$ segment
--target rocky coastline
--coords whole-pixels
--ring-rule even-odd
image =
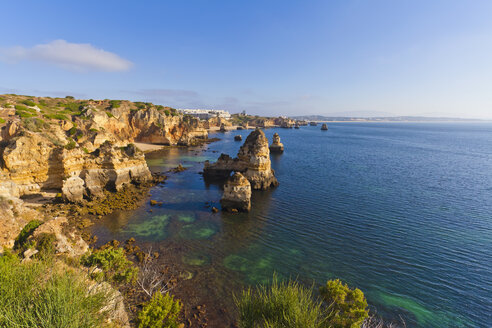
[[[12,247],[14,239],[31,216],[38,212],[43,217],[40,204],[31,200],[36,199],[51,203],[56,207],[62,204],[75,208],[80,212],[85,208],[97,215],[111,211],[110,203],[125,207],[121,202],[114,202],[115,191],[122,195],[129,193],[127,204],[138,202],[137,194],[145,194],[145,190],[156,182],[147,166],[143,152],[134,145],[135,141],[162,145],[195,145],[205,141],[209,136],[199,119],[181,115],[171,108],[151,104],[109,100],[76,100],[71,97],[63,98],[32,97],[12,95],[2,95],[0,105],[0,195],[4,217],[0,226],[0,246]],[[104,201],[113,198],[113,203]]]

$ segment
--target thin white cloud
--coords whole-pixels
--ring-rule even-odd
[[[66,69],[78,71],[104,71],[108,72],[121,71],[126,71],[132,67],[132,62],[122,58],[116,54],[97,48],[89,44],[70,43],[64,40],[55,40],[49,43],[36,45],[31,48],[26,48],[19,46],[2,49],[0,58],[9,63],[13,63],[25,60],[44,62],[56,65]]]

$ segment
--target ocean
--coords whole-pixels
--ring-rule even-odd
[[[295,278],[308,286],[318,287],[329,279],[338,278],[364,292],[373,311],[389,320],[405,319],[408,327],[490,327],[492,320],[492,123],[328,123],[328,132],[309,126],[298,129],[265,129],[271,143],[273,133],[278,132],[286,151],[280,155],[270,155],[280,185],[271,191],[253,191],[251,212],[246,214],[212,213],[209,206],[220,207],[220,186],[206,184],[200,174],[205,160],[215,161],[222,152],[235,157],[242,142],[234,141],[234,135],[241,134],[244,141],[250,130],[211,134],[221,140],[202,147],[172,147],[147,155],[148,166],[154,171],[165,172],[181,163],[188,170],[170,174],[166,183],[153,188],[149,198],[164,202],[162,206],[150,206],[148,201],[136,211],[119,211],[105,217],[93,227],[92,232],[98,236],[100,243],[113,239],[123,240],[134,237],[146,247],[151,247],[164,253],[164,260],[188,272],[191,279],[175,290],[195,302],[204,302],[225,310],[224,320],[233,320],[232,294],[247,286],[268,282],[275,272],[281,279]]]

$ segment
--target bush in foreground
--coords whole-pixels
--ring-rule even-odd
[[[302,287],[296,281],[290,281],[286,283],[279,282],[275,275],[271,286],[259,286],[255,290],[249,289],[243,292],[235,301],[239,311],[239,326],[242,328],[278,328],[282,327],[289,328],[304,328],[306,327],[319,328],[325,327],[326,315],[321,302],[314,299],[313,294],[313,290]]]
[[[182,305],[179,300],[174,300],[173,296],[172,296],[167,293],[163,295],[159,291],[153,295],[151,300],[145,304],[143,308],[138,315],[138,328],[177,328],[182,326],[178,320],[179,314],[181,311]]]
[[[103,271],[97,272],[92,272],[91,277],[99,281],[104,280],[119,283],[133,283],[136,281],[138,274],[138,268],[134,266],[132,262],[128,260],[122,248],[116,247],[109,247],[104,249],[95,251],[92,254],[84,256],[81,261],[84,266],[91,267],[95,267]]]
[[[352,289],[338,279],[327,281],[326,285],[320,288],[320,294],[328,306],[329,313],[329,321],[332,327],[337,328],[352,328],[361,327],[365,319],[368,317],[367,302],[362,291],[358,288]]]
[[[102,293],[95,293],[88,295],[88,282],[80,274],[73,272],[60,272],[53,267],[52,263],[35,260],[21,265],[19,258],[13,255],[0,256],[0,327],[6,328],[23,327],[57,328],[61,327],[70,328],[90,328],[103,326],[103,313],[101,313],[106,296]]]
[[[351,289],[338,279],[329,281],[320,290],[323,302],[314,297],[312,288],[305,288],[295,281],[281,282],[274,276],[271,286],[259,286],[254,291],[250,289],[245,291],[238,297],[234,298],[239,311],[239,327],[244,328],[302,328],[306,327],[319,328],[360,328],[368,316],[367,303],[362,291],[358,289]]]

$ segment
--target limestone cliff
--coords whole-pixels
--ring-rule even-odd
[[[227,179],[232,171],[240,172],[248,179],[251,184],[252,189],[266,189],[278,185],[278,181],[275,177],[273,169],[271,169],[270,154],[268,144],[268,140],[263,131],[256,129],[250,133],[241,147],[235,159],[222,153],[216,163],[205,162],[204,171],[204,177],[207,179]]]
[[[2,215],[0,215],[0,245],[10,245],[30,216],[36,217],[32,210],[25,207],[19,197],[49,191],[54,195],[60,192],[66,201],[77,202],[102,197],[107,190],[116,191],[127,185],[145,183],[152,178],[143,154],[132,144],[137,141],[170,145],[189,145],[194,144],[207,137],[207,133],[198,120],[188,116],[181,115],[174,109],[148,103],[108,100],[77,100],[72,97],[59,98],[0,95],[0,196]]]
[[[4,190],[8,188],[13,196],[20,196],[39,192],[43,190],[58,190],[70,193],[65,181],[78,177],[82,182],[84,194],[89,197],[99,197],[104,189],[119,190],[126,184],[144,182],[150,180],[151,175],[145,161],[144,155],[132,145],[124,147],[117,147],[107,141],[90,153],[87,149],[79,148],[67,149],[67,147],[57,146],[42,135],[26,131],[22,136],[12,138],[0,151],[0,159],[4,176],[0,184]]]

